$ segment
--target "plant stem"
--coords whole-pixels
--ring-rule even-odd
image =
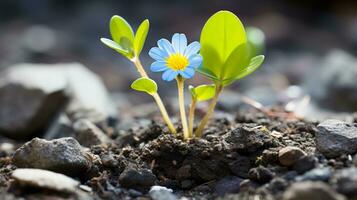
[[[169,117],[168,113],[158,93],[156,93],[152,95],[156,102],[162,115],[163,119],[167,125],[171,133],[175,135],[176,137],[176,133],[177,133],[175,128]],[[142,77],[149,78],[146,72],[141,63],[139,58],[135,57],[131,60],[133,62],[141,76]]]
[[[189,136],[189,131],[187,123],[186,115],[185,111],[184,96],[184,79],[179,75],[176,80],[177,80],[178,89],[178,93],[179,103],[181,119],[183,130],[184,140],[185,140],[189,139],[190,135]]]
[[[163,103],[162,102],[160,97],[158,93],[155,93],[152,95],[156,102],[162,115],[163,119],[166,123],[171,133],[172,132],[176,137],[176,130],[170,119]]]
[[[223,88],[221,85],[216,85],[216,91],[215,95],[211,101],[207,112],[201,121],[198,127],[194,133],[195,136],[197,137],[201,137],[204,129],[211,116],[213,113],[217,102],[220,94],[222,92]]]
[[[191,137],[195,136],[193,134],[193,132],[194,118],[196,103],[197,102],[195,98],[193,97],[192,96],[191,103],[189,111],[188,123],[190,136]]]

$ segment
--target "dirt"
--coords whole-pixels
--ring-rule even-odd
[[[284,191],[294,182],[295,178],[318,166],[327,166],[337,169],[349,167],[353,165],[347,155],[332,159],[327,159],[316,151],[314,137],[317,123],[307,121],[287,115],[274,115],[275,109],[269,115],[253,109],[236,113],[225,113],[213,119],[206,130],[202,138],[195,138],[187,142],[183,141],[181,134],[177,138],[167,132],[162,123],[152,122],[148,127],[134,128],[124,133],[117,130],[107,129],[115,143],[110,145],[105,144],[101,145],[91,146],[90,152],[100,160],[93,161],[92,173],[81,183],[91,187],[93,191],[92,195],[93,199],[150,199],[148,192],[152,185],[159,185],[172,189],[177,197],[186,197],[190,199],[248,199],[257,196],[262,199],[281,199]],[[0,187],[4,194],[10,193],[7,189],[11,184],[10,174],[14,167],[11,162],[11,155],[3,153],[0,159]],[[279,150],[288,146],[299,147],[306,154],[292,166],[284,166],[278,161]],[[225,193],[233,190],[235,194]],[[37,195],[43,195],[39,191]]]

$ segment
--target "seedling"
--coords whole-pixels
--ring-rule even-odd
[[[200,137],[209,119],[213,113],[220,94],[225,87],[255,71],[262,63],[264,59],[264,55],[258,55],[262,50],[264,46],[264,35],[259,29],[253,28],[248,29],[247,33],[238,17],[229,11],[221,11],[211,16],[202,29],[200,42],[193,42],[187,45],[187,39],[185,35],[181,33],[175,33],[172,38],[171,42],[166,39],[160,39],[157,43],[157,47],[150,48],[149,55],[155,60],[151,65],[150,69],[154,72],[162,72],[162,79],[166,81],[171,81],[176,79],[178,90],[178,94],[180,113],[183,131],[183,136],[185,140],[195,137]],[[144,19],[135,34],[129,23],[123,18],[119,16],[113,16],[110,21],[110,32],[113,40],[101,38],[101,40],[104,44],[113,49],[134,63],[141,77],[134,81],[130,87],[135,90],[149,94],[154,98],[169,129],[176,136],[176,130],[170,119],[158,93],[157,83],[148,76],[140,61],[139,57],[146,39],[149,28],[149,21]],[[195,74],[196,70],[213,81],[212,85],[189,86],[189,90],[191,95],[191,102],[188,119],[187,121],[184,100],[184,80],[192,78]],[[195,109],[197,102],[205,101],[212,99],[209,105],[208,111],[199,124],[194,133],[193,131]]]

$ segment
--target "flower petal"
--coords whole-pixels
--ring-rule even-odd
[[[185,50],[185,49],[187,46],[187,39],[185,35],[186,34],[183,34],[175,33],[172,38],[172,45],[174,48],[176,53],[181,53],[183,54]]]
[[[196,71],[192,68],[188,67],[184,70],[183,71],[179,71],[179,74],[183,77],[187,79],[192,78],[194,76],[195,72]]]
[[[149,54],[150,57],[158,61],[162,61],[166,59],[165,58],[169,55],[166,53],[167,52],[157,47],[154,47],[150,49]]]
[[[166,71],[164,70],[168,69],[166,65],[166,62],[164,61],[155,61],[157,62],[153,62],[150,67],[151,72],[152,71],[155,72]]]
[[[195,55],[190,57],[189,60],[189,66],[196,68],[200,66],[202,62],[202,60],[203,60],[201,55],[197,54]]]
[[[196,41],[191,43],[187,46],[187,47],[184,52],[184,56],[185,54],[188,58],[189,57],[194,54],[197,54],[200,49],[200,43]]]
[[[176,71],[174,71],[170,69],[166,70],[162,75],[162,79],[166,81],[172,81],[178,74],[178,72]]]
[[[159,39],[157,43],[159,48],[162,50],[164,50],[168,55],[176,53],[175,52],[175,51],[170,42],[166,39]]]

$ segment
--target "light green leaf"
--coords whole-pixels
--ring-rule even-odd
[[[138,56],[139,56],[145,43],[149,28],[149,20],[147,19],[143,21],[139,27],[135,35],[134,42],[134,51],[137,57]]]
[[[122,47],[114,41],[106,38],[102,38],[100,39],[102,43],[103,43],[110,48],[111,48],[124,55],[125,56],[130,53],[128,52],[130,51],[123,49],[123,47]]]
[[[254,27],[248,27],[247,29],[246,27],[246,32],[249,46],[250,46],[251,55],[254,56],[261,54],[264,51],[265,47],[265,36],[263,31],[258,28]]]
[[[216,78],[220,79],[223,77],[220,77],[222,68],[226,62],[228,58],[237,47],[242,44],[247,42],[246,35],[244,28],[241,22],[238,17],[234,14],[228,11],[220,11],[210,17],[202,29],[200,41],[201,45],[201,50],[200,52],[203,57],[203,71],[209,71],[213,73]]]
[[[237,80],[242,78],[248,75],[253,72],[260,67],[263,62],[265,58],[265,56],[263,55],[258,55],[260,56],[256,56],[251,59],[249,65],[244,70],[239,73],[235,79]]]
[[[156,82],[154,80],[147,78],[142,77],[137,79],[131,84],[131,88],[138,91],[145,92],[151,95],[157,93],[158,88]]]
[[[132,29],[129,23],[123,18],[119,16],[116,15],[111,18],[110,23],[110,32],[112,37],[115,42],[119,44],[122,48],[129,52],[126,56],[131,59],[134,55],[133,50],[134,34]]]
[[[216,89],[216,87],[213,83],[212,85],[201,85],[196,87],[190,86],[189,89],[194,98],[198,101],[205,101],[210,99],[214,97]]]

